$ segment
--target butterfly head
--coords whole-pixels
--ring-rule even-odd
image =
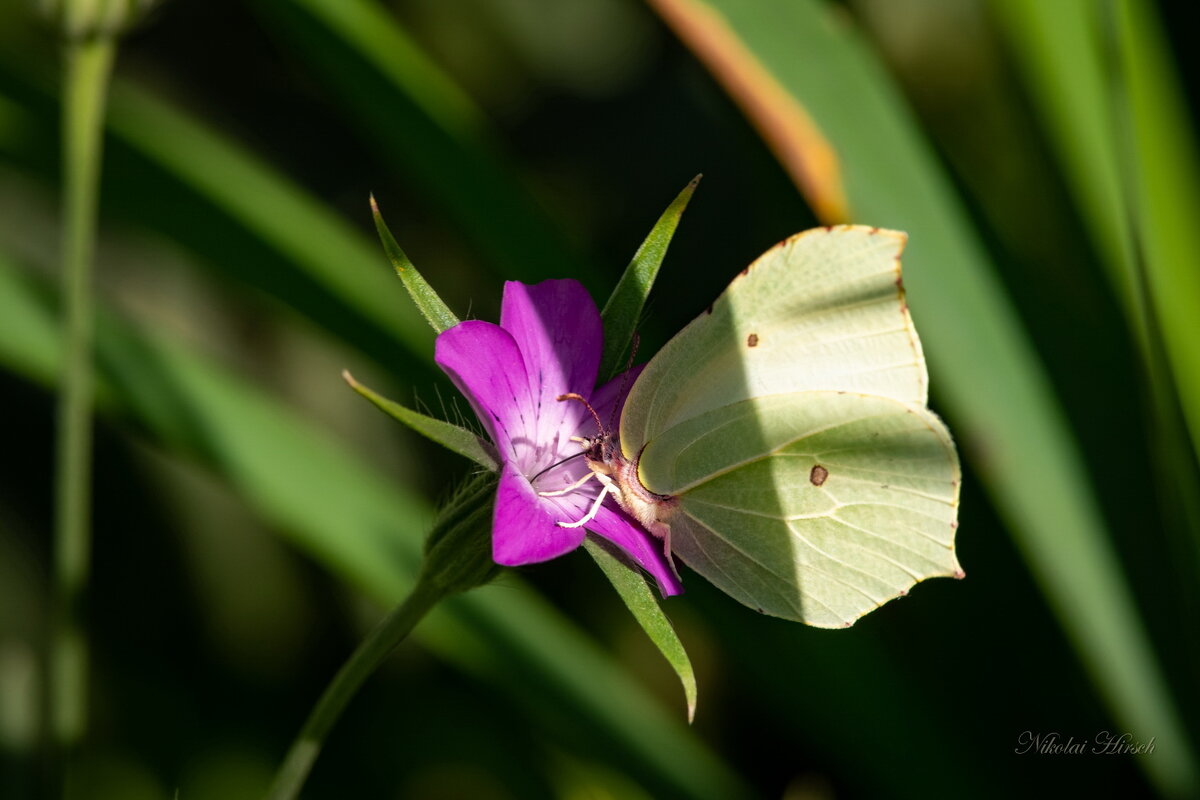
[[[568,393],[557,397],[559,401],[575,400],[583,404],[595,420],[597,428],[597,434],[589,437],[573,437],[573,440],[584,446],[584,455],[590,466],[597,471],[596,466],[612,462],[619,452],[619,445],[618,438],[612,426],[606,426],[587,399],[576,393]]]

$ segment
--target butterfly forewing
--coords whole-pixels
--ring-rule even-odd
[[[926,403],[926,368],[900,284],[899,257],[906,238],[902,233],[858,226],[841,226],[802,233],[771,249],[734,280],[714,304],[680,332],[653,358],[633,387],[620,426],[625,456],[632,458],[643,444],[669,428],[706,412],[750,397],[810,390],[844,390],[889,397],[919,405]]]

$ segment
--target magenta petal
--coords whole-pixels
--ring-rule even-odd
[[[673,563],[664,554],[663,542],[646,531],[624,512],[603,505],[595,518],[587,527],[593,532],[615,544],[638,565],[655,579],[663,596],[677,595],[683,593],[683,587]]]
[[[558,518],[550,513],[554,507],[538,497],[530,483],[512,463],[506,463],[500,476],[493,519],[493,558],[499,564],[513,566],[549,560],[578,548],[586,534],[584,528],[564,528],[555,524]]]
[[[468,399],[506,462],[516,457],[513,441],[528,443],[536,429],[536,420],[532,419],[533,404],[523,358],[513,337],[499,326],[487,322],[468,320],[460,323],[437,336],[435,348],[435,361]]]
[[[557,401],[557,397],[570,391],[589,397],[595,385],[602,349],[602,322],[594,302],[582,285],[571,279],[546,280],[535,285],[507,282],[504,289],[500,325],[513,336],[522,355],[531,383],[539,431],[553,433],[562,431],[564,426],[575,429],[574,421],[588,415],[578,403]]]
[[[634,367],[618,375],[593,392],[590,398],[591,404],[610,433],[619,434],[619,423],[624,404],[635,381],[645,367],[644,363]],[[586,436],[594,435],[594,422],[588,414],[577,435]]]

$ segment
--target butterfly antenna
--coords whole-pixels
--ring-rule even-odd
[[[595,410],[585,398],[576,393],[567,393],[557,397],[557,401],[574,400],[581,402],[588,410],[597,424],[600,434],[604,434],[604,428]],[[550,470],[573,459],[584,455],[587,451],[583,450],[578,453],[567,457],[546,467],[531,478],[529,479],[531,483]],[[577,441],[586,442],[586,440],[578,439],[572,436],[572,440]]]
[[[585,455],[586,451],[580,451],[580,452],[564,458],[559,461],[552,464],[543,469],[529,479],[530,483],[532,483],[547,472],[569,461],[582,456]]]
[[[596,411],[584,397],[574,392],[561,395],[556,398],[558,401],[571,400],[575,400],[581,402],[591,414],[597,425],[599,434],[604,434],[606,430]]]
[[[640,335],[634,331],[631,341],[631,350],[623,374],[621,387],[613,407],[609,427],[605,430],[616,430],[618,411],[621,407],[630,387],[630,372],[640,344]]]

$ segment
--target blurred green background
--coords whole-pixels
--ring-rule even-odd
[[[844,631],[815,630],[755,615],[686,572],[687,594],[664,604],[695,664],[701,693],[695,725],[687,727],[678,681],[585,554],[517,571],[436,611],[354,701],[313,771],[305,797],[467,798],[1009,796],[1017,793],[1195,797],[1200,592],[1200,280],[1188,244],[1200,208],[1192,126],[1197,100],[1183,11],[1150,3],[1016,0],[656,0],[209,0],[167,0],[122,42],[109,102],[97,260],[99,383],[92,580],[86,612],[91,642],[90,728],[71,790],[85,798],[257,797],[319,692],[365,632],[410,584],[431,512],[470,467],[385,418],[341,383],[341,368],[397,399],[454,419],[467,408],[432,366],[432,340],[376,242],[366,198],[372,191],[407,254],[459,315],[495,320],[503,279],[580,278],[601,303],[659,213],[696,172],[705,174],[673,241],[641,330],[647,356],[715,297],[734,274],[775,241],[819,223],[845,221],[907,229],[906,286],[930,362],[933,405],[957,435],[966,464],[958,547],[966,581],[931,581]],[[54,34],[26,3],[0,3],[0,395],[7,424],[0,459],[0,797],[39,794],[37,703],[50,555],[57,322],[59,53]],[[1156,743],[1149,756],[1016,753],[1023,732],[1093,741],[1105,730]],[[836,156],[838,170],[807,180],[788,158],[798,109]]]

